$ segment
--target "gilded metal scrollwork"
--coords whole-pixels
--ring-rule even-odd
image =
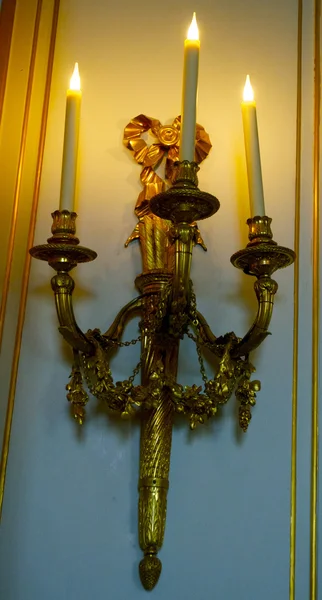
[[[139,542],[144,556],[139,565],[139,572],[144,589],[151,590],[157,584],[162,568],[158,553],[162,546],[165,530],[173,422],[175,412],[187,416],[192,430],[214,417],[235,393],[239,408],[239,424],[243,432],[247,430],[261,382],[250,379],[255,370],[248,356],[267,336],[278,284],[270,277],[276,270],[293,263],[294,252],[273,242],[269,217],[249,218],[249,244],[231,257],[232,264],[255,278],[254,288],[258,303],[258,310],[253,325],[242,339],[231,332],[219,337],[214,335],[204,317],[198,312],[190,275],[193,247],[198,243],[206,249],[196,222],[214,214],[219,208],[219,201],[212,195],[198,190],[198,165],[207,155],[211,147],[209,136],[201,126],[197,126],[195,163],[179,162],[180,117],[176,118],[170,126],[162,126],[158,120],[140,114],[125,127],[124,142],[142,168],[140,177],[143,188],[138,197],[135,210],[138,221],[125,245],[139,239],[144,271],[135,280],[140,295],[121,309],[109,329],[104,334],[97,328],[83,334],[75,319],[72,302],[74,282],[69,272],[79,263],[94,260],[96,253],[79,245],[76,235],[76,214],[68,211],[54,211],[52,235],[47,244],[30,249],[32,256],[47,261],[56,272],[52,282],[61,333],[74,350],[74,363],[67,390],[74,418],[83,425],[88,397],[85,387],[111,410],[127,419],[136,413],[141,416],[141,438],[139,484]],[[180,339],[187,336],[195,343],[203,385],[186,386],[176,381]],[[138,343],[141,347],[139,362],[126,380],[114,382],[110,362],[114,349]],[[135,313],[141,316],[139,336],[131,341],[121,341],[126,323]],[[203,362],[203,348],[212,352],[216,365],[212,379],[207,377]],[[149,146],[143,137],[149,130],[156,140]],[[164,179],[155,171],[165,159]],[[141,372],[141,383],[134,382]]]
[[[66,385],[67,395],[67,399],[71,404],[72,409],[72,413],[77,422],[82,425],[84,421],[86,412],[85,411],[85,407],[89,399],[88,395],[84,388],[83,377],[80,364],[78,352],[74,349],[74,363],[70,377],[70,382]]]

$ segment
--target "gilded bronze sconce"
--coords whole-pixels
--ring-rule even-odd
[[[157,584],[161,570],[161,562],[157,555],[164,539],[173,420],[175,413],[187,415],[192,429],[214,416],[229,399],[234,391],[239,405],[239,424],[243,431],[247,430],[260,385],[259,381],[250,379],[255,369],[249,360],[249,353],[259,346],[268,334],[277,284],[271,277],[275,270],[291,265],[295,258],[294,251],[278,245],[272,238],[269,216],[256,216],[248,220],[249,244],[231,257],[232,264],[255,278],[254,288],[258,302],[258,311],[252,326],[242,339],[231,333],[217,337],[212,332],[204,317],[198,311],[190,274],[193,247],[196,243],[205,247],[196,222],[216,214],[220,202],[213,196],[198,189],[197,166],[207,155],[211,147],[208,135],[201,126],[197,126],[195,162],[179,161],[180,118],[175,119],[172,125],[163,127],[158,120],[139,115],[128,124],[124,133],[124,142],[142,167],[141,178],[143,189],[138,198],[135,211],[139,221],[125,245],[138,238],[142,254],[143,272],[134,281],[140,295],[121,309],[110,328],[103,334],[98,328],[83,333],[75,321],[72,302],[74,282],[69,272],[79,263],[94,260],[97,253],[79,245],[76,235],[76,214],[65,210],[53,212],[52,236],[47,243],[29,250],[35,258],[47,261],[56,272],[51,282],[54,293],[61,334],[73,348],[74,361],[67,394],[75,420],[83,424],[88,396],[85,387],[111,410],[128,417],[138,411],[141,418],[141,440],[139,482],[139,540],[144,556],[139,565],[140,578],[145,589],[150,590]],[[183,386],[176,381],[180,339],[187,335],[195,342],[204,386]],[[114,348],[136,343],[141,343],[140,361],[126,381],[114,383],[109,364]],[[129,342],[121,341],[126,321],[139,312],[141,316],[139,337]],[[203,348],[209,349],[216,359],[217,369],[212,379],[208,379],[203,364]],[[142,138],[142,133],[149,130],[155,137],[155,143],[149,147]],[[155,169],[166,159],[164,180],[157,174]],[[141,384],[133,383],[141,371]]]

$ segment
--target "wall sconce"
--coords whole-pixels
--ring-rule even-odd
[[[78,424],[83,424],[88,396],[84,388],[85,381],[91,394],[125,418],[139,411],[141,419],[141,440],[139,486],[139,540],[144,556],[139,565],[140,578],[145,589],[150,590],[157,584],[161,570],[161,561],[157,556],[164,539],[173,419],[176,412],[188,417],[191,429],[213,417],[229,399],[234,391],[239,403],[239,424],[243,431],[247,430],[260,382],[249,380],[255,369],[249,360],[249,353],[259,346],[268,334],[277,284],[271,277],[274,272],[291,264],[295,259],[294,251],[278,245],[272,238],[270,217],[258,216],[248,219],[249,241],[246,247],[230,257],[232,264],[256,279],[254,286],[258,304],[258,311],[252,326],[241,340],[232,333],[216,337],[198,310],[190,275],[193,245],[204,245],[196,222],[211,216],[219,209],[219,201],[213,196],[199,190],[197,176],[198,166],[197,162],[177,161],[180,118],[176,119],[172,126],[162,127],[157,120],[141,115],[131,121],[125,129],[124,141],[142,166],[141,179],[144,187],[139,196],[135,211],[139,222],[125,245],[139,238],[144,272],[134,280],[140,295],[122,308],[105,334],[96,329],[83,333],[75,321],[72,302],[74,282],[69,272],[79,263],[96,259],[95,252],[79,245],[76,235],[76,214],[67,210],[55,211],[53,215],[52,235],[47,244],[34,247],[29,251],[33,257],[46,261],[57,272],[50,282],[54,292],[60,332],[73,349],[74,361],[67,396]],[[180,340],[186,335],[194,341],[204,386],[183,386],[176,381]],[[117,347],[141,342],[140,361],[127,380],[114,383],[110,368],[110,355]],[[126,342],[121,340],[126,321],[139,312],[141,316],[140,333],[137,339]],[[204,129],[197,126],[196,155],[198,163],[204,159],[210,148],[209,138]],[[203,347],[209,349],[218,365],[213,379],[207,379],[202,356]],[[155,168],[167,153],[166,177],[173,185],[165,191],[165,182],[155,173]],[[148,147],[139,135],[150,128],[156,138],[156,144]],[[135,385],[134,380],[141,371],[141,385]]]
[[[78,138],[77,127],[71,126],[78,122],[81,96],[80,86],[70,88],[67,103],[64,154],[72,147],[71,160],[64,162],[61,196],[66,204],[53,213],[52,235],[46,244],[34,247],[29,251],[33,257],[46,261],[57,272],[50,282],[54,292],[60,332],[73,349],[74,361],[67,392],[73,415],[79,424],[83,424],[88,396],[85,387],[111,410],[126,418],[138,412],[141,419],[141,435],[139,481],[139,542],[144,555],[139,566],[140,579],[145,589],[152,590],[160,577],[161,562],[157,555],[163,543],[165,527],[173,421],[176,412],[188,417],[191,429],[213,417],[227,402],[234,391],[239,405],[239,424],[243,431],[247,430],[261,382],[251,379],[254,368],[249,359],[250,352],[259,346],[268,334],[277,284],[271,277],[274,272],[291,264],[296,256],[292,250],[278,245],[272,238],[271,221],[264,213],[260,169],[258,145],[256,113],[253,98],[247,99],[248,105],[243,107],[244,129],[250,132],[250,145],[245,147],[252,157],[248,165],[254,168],[257,159],[259,169],[247,173],[259,192],[260,204],[253,203],[253,217],[248,220],[249,244],[231,257],[232,264],[256,279],[254,287],[258,303],[258,311],[252,326],[242,339],[231,333],[216,337],[198,308],[190,276],[193,246],[199,244],[205,249],[197,222],[216,214],[220,205],[216,197],[199,190],[197,174],[200,164],[207,156],[211,147],[210,139],[204,128],[195,124],[195,102],[197,83],[199,41],[193,28],[193,37],[185,45],[185,61],[191,60],[194,86],[185,70],[184,81],[190,82],[185,90],[183,106],[192,105],[192,135],[184,137],[184,110],[182,128],[180,116],[169,126],[162,126],[158,120],[141,115],[131,120],[124,130],[124,142],[142,168],[140,177],[143,189],[139,195],[135,210],[138,222],[125,245],[138,238],[142,254],[143,272],[134,281],[140,295],[120,310],[109,329],[103,334],[98,328],[83,333],[75,320],[72,301],[74,285],[70,272],[79,263],[94,260],[97,253],[80,245],[76,233],[76,214],[68,204],[73,199],[76,168],[75,158]],[[203,385],[184,386],[177,382],[179,345],[184,336],[188,336],[195,344]],[[141,343],[140,360],[127,380],[114,383],[110,367],[110,360],[115,348]],[[130,341],[121,341],[127,320],[137,314],[141,316],[139,337]],[[213,353],[215,376],[208,380],[203,361],[204,348]],[[149,146],[141,136],[149,130],[156,142]],[[157,175],[157,169],[165,158],[165,179]],[[189,159],[182,157],[183,139]],[[141,384],[135,384],[135,379],[141,372]]]

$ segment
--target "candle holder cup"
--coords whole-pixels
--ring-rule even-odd
[[[270,277],[276,270],[287,267],[293,263],[295,258],[295,254],[293,250],[278,245],[273,239],[271,228],[272,219],[266,216],[256,216],[247,220],[249,228],[249,242],[245,249],[239,251],[231,257],[231,261],[234,266],[244,271],[244,273],[258,277]]]

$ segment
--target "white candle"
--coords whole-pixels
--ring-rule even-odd
[[[265,212],[263,186],[262,179],[260,154],[257,121],[256,107],[253,90],[250,82],[249,75],[247,75],[243,96],[242,111],[245,146],[247,169],[249,193],[251,216],[264,216]]]
[[[184,43],[184,66],[183,77],[182,100],[182,118],[180,148],[180,161],[186,160],[194,162],[195,150],[196,113],[198,78],[199,58],[200,44],[195,12],[189,29],[187,38]]]
[[[81,100],[82,95],[80,87],[80,78],[78,68],[78,63],[76,63],[72,77],[70,81],[70,87],[67,91],[66,105],[65,126],[63,155],[60,200],[60,210],[66,209],[73,212],[76,181],[77,162],[80,118]]]

